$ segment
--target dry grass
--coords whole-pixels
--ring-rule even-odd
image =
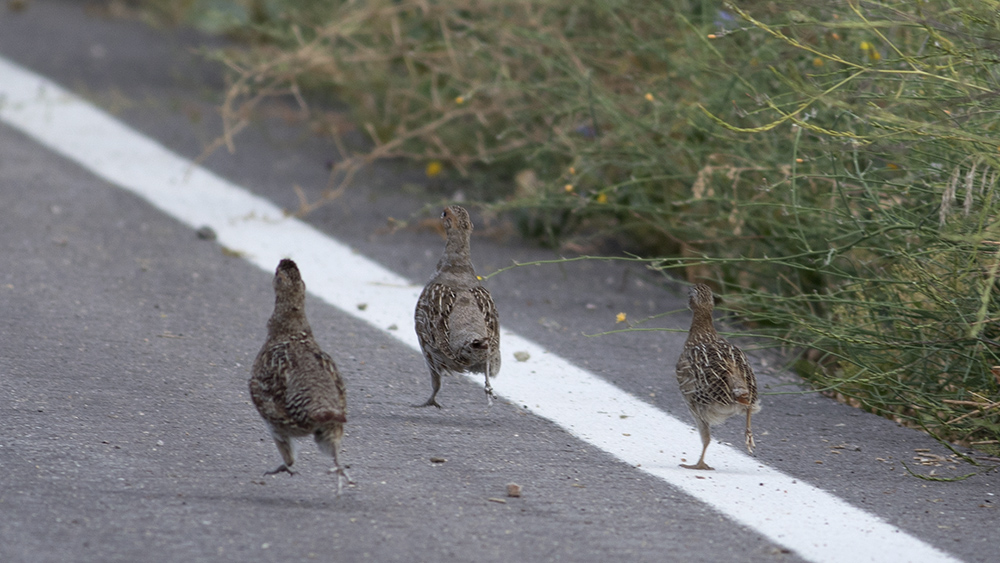
[[[587,229],[623,240],[654,267],[693,280],[709,280],[728,294],[741,294],[729,303],[758,333],[802,358],[797,367],[819,387],[862,407],[923,428],[938,436],[1000,452],[1000,381],[991,368],[1000,365],[1000,198],[995,197],[998,176],[998,51],[1000,40],[995,0],[932,0],[925,2],[741,2],[738,7],[715,1],[419,0],[344,2],[314,0],[307,2],[247,2],[241,29],[255,40],[250,48],[218,54],[232,69],[232,84],[224,105],[225,145],[247,124],[259,102],[271,96],[287,96],[308,109],[307,100],[345,100],[371,143],[367,150],[354,150],[333,130],[332,138],[343,158],[334,169],[325,200],[337,197],[361,168],[380,158],[408,158],[471,185],[483,185],[483,205],[514,218],[524,231],[554,245]],[[325,201],[303,201],[302,213]]]

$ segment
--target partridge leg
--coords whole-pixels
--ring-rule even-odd
[[[346,480],[349,484],[355,484],[339,460],[339,452],[340,444],[343,434],[343,428],[340,424],[335,427],[316,431],[315,440],[320,450],[333,458],[335,469],[334,471],[337,475],[337,496],[341,494],[344,481]]]
[[[706,452],[711,440],[709,424],[697,417],[696,419],[703,445],[703,447],[700,458],[696,464],[680,464],[681,467],[689,469],[704,470],[715,470],[706,464],[704,460]]]
[[[296,473],[290,469],[295,460],[295,448],[294,443],[290,437],[276,432],[272,432],[273,439],[283,459],[284,463],[275,469],[271,471],[266,472],[265,475],[272,475],[284,472],[294,475]]]
[[[485,391],[487,398],[488,402],[488,406],[492,407],[495,396],[490,381],[490,363],[489,359],[487,359],[485,371]]]
[[[436,396],[440,389],[441,385],[441,375],[438,370],[431,367],[432,387],[432,394],[428,400],[424,403],[419,405],[413,405],[419,408],[421,407],[434,406],[440,409],[442,407],[436,400]]]

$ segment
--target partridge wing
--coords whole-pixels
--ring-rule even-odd
[[[484,318],[490,354],[490,377],[495,377],[499,374],[500,364],[499,344],[500,338],[500,334],[498,314],[495,304],[490,294],[487,289],[481,286],[477,286],[470,290],[477,306]]]
[[[252,376],[249,382],[251,398],[258,411],[265,420],[279,423],[288,419],[286,407],[287,382],[289,370],[294,366],[290,355],[288,342],[281,342],[270,346],[266,345],[259,353],[252,368]]]
[[[330,422],[346,422],[346,395],[343,384],[332,358],[324,352],[313,342],[300,342],[295,345],[294,364],[290,371],[287,384],[286,407],[291,416],[300,425],[304,427]]]
[[[694,380],[691,390],[692,398],[696,403],[708,405],[713,404],[731,404],[735,402],[731,387],[729,371],[732,361],[731,354],[720,346],[703,343],[690,347],[690,368]]]
[[[415,315],[416,330],[422,349],[427,353],[428,349],[444,354],[450,355],[450,349],[448,336],[450,331],[449,320],[456,298],[455,290],[444,285],[434,283],[425,287],[419,299]]]

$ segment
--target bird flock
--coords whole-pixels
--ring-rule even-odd
[[[288,258],[281,260],[272,279],[276,305],[267,325],[268,335],[251,368],[249,387],[252,402],[268,427],[283,463],[265,474],[294,473],[295,439],[312,435],[320,450],[333,458],[339,496],[345,481],[353,484],[339,453],[347,417],[346,387],[332,358],[318,346],[305,314],[306,287],[296,263]],[[490,406],[495,398],[490,379],[497,377],[501,368],[499,318],[490,292],[482,286],[471,263],[470,242],[473,225],[467,210],[456,204],[445,208],[440,218],[446,235],[445,248],[433,276],[421,293],[415,306],[414,323],[420,347],[431,376],[432,393],[426,402],[412,406],[443,408],[437,400],[443,374],[466,372],[484,374],[484,391]],[[751,454],[755,445],[750,423],[752,415],[760,410],[754,374],[743,352],[716,333],[713,323],[714,294],[706,284],[692,286],[688,303],[693,313],[691,329],[675,369],[679,387],[697,424],[703,447],[698,463],[680,467],[711,471],[704,459],[710,440],[710,428],[737,414],[746,414],[746,447]]]

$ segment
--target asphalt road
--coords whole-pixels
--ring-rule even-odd
[[[147,204],[0,123],[0,502],[0,561],[258,560],[417,561],[797,560],[797,554],[509,402],[486,409],[481,387],[463,378],[447,379],[440,396],[446,410],[410,409],[429,394],[429,378],[420,356],[383,332],[311,297],[307,312],[321,344],[334,356],[347,382],[350,417],[343,455],[357,484],[335,498],[328,464],[310,443],[302,443],[298,476],[261,477],[279,458],[245,390],[249,367],[262,341],[273,300],[269,275]],[[794,376],[775,369],[773,357],[755,356],[765,407],[755,419],[759,461],[822,488],[963,561],[995,561],[997,471],[952,484],[915,479],[901,465],[948,478],[972,471],[928,436],[809,393],[801,393]],[[216,42],[190,31],[154,30],[137,21],[106,17],[82,2],[38,0],[22,12],[0,12],[0,56],[52,78],[179,154],[194,159],[219,131],[215,108],[222,82],[218,68],[202,61],[190,48]],[[612,329],[619,310],[633,318],[685,308],[682,287],[635,267],[600,262],[516,269],[488,280],[505,325],[668,413],[689,420],[672,372],[684,333],[658,332],[589,338],[582,335]],[[428,279],[441,249],[441,237],[418,223],[436,213],[447,193],[415,194],[404,185],[423,181],[420,173],[385,165],[367,172],[342,198],[306,217],[309,223],[411,280]],[[294,184],[315,195],[324,185],[333,148],[276,105],[239,138],[237,153],[215,152],[204,165],[278,205],[295,208]],[[481,220],[472,253],[480,273],[518,261],[554,257]],[[741,429],[732,422],[715,433],[720,440],[741,444]],[[685,329],[690,317],[682,311],[661,321],[660,326]],[[388,216],[408,220],[412,228],[385,230]],[[504,498],[509,481],[524,486],[523,498]]]

